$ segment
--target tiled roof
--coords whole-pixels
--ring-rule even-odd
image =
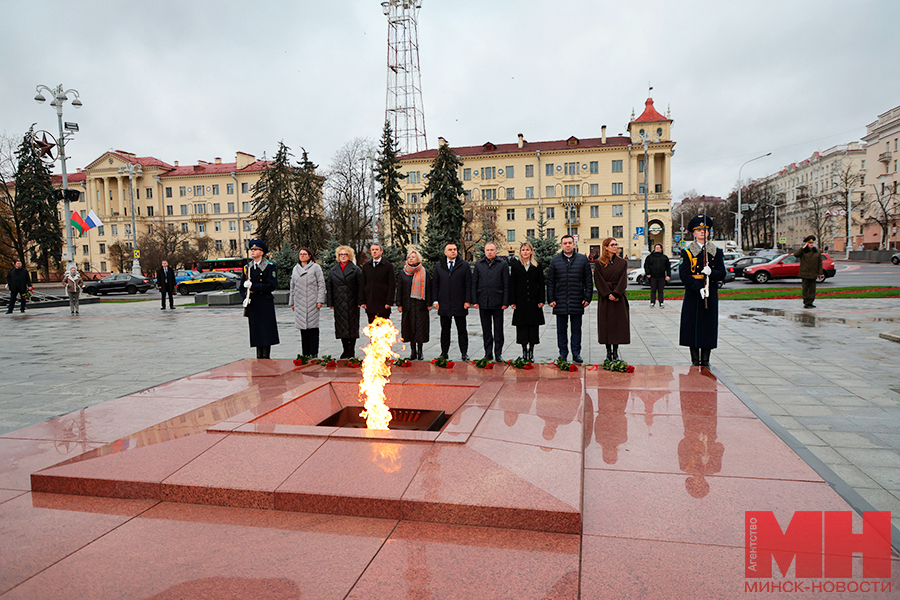
[[[117,150],[108,153],[126,162],[133,164],[137,163],[144,167],[149,167],[154,166],[166,169],[172,169],[174,167],[154,157],[137,157],[134,155],[125,151]]]
[[[202,164],[173,167],[171,171],[160,175],[161,178],[201,175],[228,174],[232,172],[241,173],[261,171],[266,169],[274,163],[271,161],[258,160],[241,169],[236,168],[236,162],[226,163],[200,163]]]
[[[652,98],[648,98],[645,103],[645,111],[633,122],[637,123],[642,122],[653,122],[668,121],[670,120],[659,113],[654,107],[653,100]]]
[[[459,156],[482,156],[500,154],[525,153],[533,153],[537,150],[543,151],[588,148],[596,148],[612,146],[625,146],[631,143],[630,138],[625,136],[609,136],[604,144],[601,138],[578,139],[573,136],[567,139],[529,143],[525,141],[520,149],[517,142],[506,144],[495,144],[488,142],[481,146],[453,147],[454,153]],[[424,159],[437,157],[438,149],[433,149],[427,150],[400,156],[400,160]]]
[[[82,172],[78,172],[74,173],[67,173],[67,179],[68,183],[83,183],[86,179],[86,174]],[[62,185],[62,174],[55,174],[51,175],[52,185]]]

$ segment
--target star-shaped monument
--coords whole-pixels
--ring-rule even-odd
[[[56,144],[46,138],[48,133],[44,132],[41,140],[37,140],[36,136],[33,140],[33,144],[35,148],[36,153],[39,158],[43,159],[48,156],[52,157],[52,151],[56,146]]]

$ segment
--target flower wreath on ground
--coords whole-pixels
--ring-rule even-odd
[[[486,358],[476,360],[470,361],[475,367],[482,369],[492,370],[494,367],[494,360]]]
[[[571,363],[560,357],[555,361],[550,364],[562,371],[577,372],[578,370],[578,365]]]
[[[431,363],[432,364],[443,368],[452,369],[455,363],[449,360],[445,357],[441,356],[432,360]]]
[[[609,371],[616,372],[633,373],[635,369],[623,360],[607,360],[602,364],[602,368]]]
[[[506,364],[517,369],[530,370],[534,368],[532,361],[527,360],[519,356],[518,358],[506,361]]]
[[[327,368],[333,368],[337,366],[337,363],[331,355],[325,355],[321,357],[322,358],[309,355],[304,355],[300,354],[293,362],[296,366],[312,365],[319,364]],[[359,359],[355,359],[360,363]]]

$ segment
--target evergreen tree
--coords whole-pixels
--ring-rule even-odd
[[[445,141],[441,140],[437,155],[432,165],[431,171],[426,175],[427,183],[423,194],[429,198],[424,211],[428,214],[428,221],[425,230],[425,242],[422,248],[422,252],[426,260],[433,262],[440,260],[443,254],[445,244],[451,242],[459,244],[461,240],[464,215],[462,199],[464,192],[458,173],[462,163]]]
[[[538,214],[538,233],[537,237],[529,236],[528,240],[534,248],[534,256],[546,274],[548,270],[550,261],[560,250],[560,245],[555,235],[553,236],[547,236],[546,231],[546,222],[544,210],[541,208]]]
[[[302,155],[296,173],[294,189],[297,211],[297,218],[292,222],[291,233],[291,243],[297,249],[307,247],[318,253],[326,244],[326,236],[323,199],[323,189],[325,178],[316,174],[317,166],[309,160],[307,151],[302,148]]]
[[[298,262],[298,251],[291,247],[290,243],[284,242],[279,250],[271,254],[268,258],[275,265],[278,283],[277,289],[284,290],[290,288],[290,281],[292,274],[294,265]]]
[[[18,162],[15,178],[15,202],[22,220],[23,236],[32,247],[45,278],[49,278],[50,265],[51,259],[58,264],[61,259],[61,251],[64,241],[58,210],[59,200],[52,186],[51,175],[48,168],[40,158],[34,154],[31,143],[33,128],[30,128],[15,154]]]
[[[403,200],[400,189],[400,180],[407,177],[399,171],[399,161],[397,157],[398,148],[389,121],[385,122],[379,155],[376,165],[374,177],[381,186],[377,194],[377,198],[384,212],[382,221],[387,222],[390,233],[388,241],[394,246],[405,247],[410,243],[410,228],[403,207]]]

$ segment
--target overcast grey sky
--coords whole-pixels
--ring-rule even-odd
[[[624,133],[632,111],[642,112],[649,81],[657,109],[664,114],[670,106],[674,125],[673,199],[692,188],[702,194],[726,196],[734,186],[742,162],[771,150],[772,156],[745,167],[744,179],[765,175],[821,149],[859,139],[876,116],[900,104],[897,46],[900,1],[883,0],[712,2],[691,0],[630,2],[598,0],[421,0],[419,36],[425,116],[430,148],[440,135],[456,146],[513,142],[520,131],[530,141],[598,136],[604,123],[610,135]],[[86,165],[110,148],[187,164],[218,157],[232,162],[236,151],[272,156],[280,139],[298,154],[302,145],[316,164],[327,166],[336,150],[357,136],[379,138],[385,110],[387,24],[378,0],[272,0],[268,2],[188,1],[109,2],[100,0],[6,2],[0,36],[0,131],[19,136],[35,121],[40,129],[57,132],[54,109],[33,101],[36,84],[78,89],[84,105],[80,110],[66,104],[64,120],[78,122],[81,129],[68,147],[70,172]]]

